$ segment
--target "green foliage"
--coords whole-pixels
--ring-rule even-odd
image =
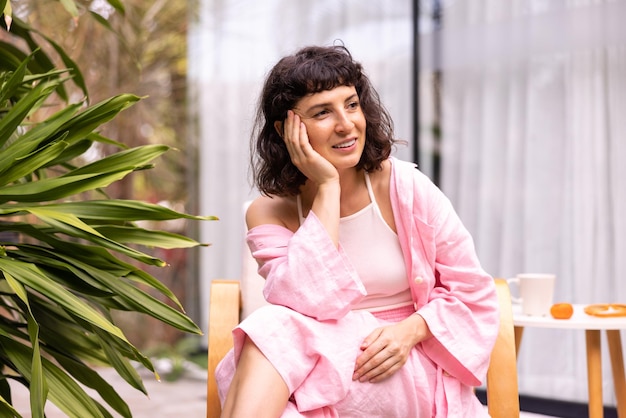
[[[141,99],[131,94],[121,94],[91,105],[86,101],[87,91],[80,71],[65,52],[49,38],[38,34],[57,53],[65,68],[58,68],[35,40],[35,30],[16,18],[10,19],[10,2],[0,0],[0,11],[4,10],[0,25],[5,32],[22,40],[29,50],[25,52],[11,43],[0,41],[0,230],[0,399],[0,417],[20,417],[11,402],[10,379],[29,388],[32,417],[44,417],[44,404],[49,400],[71,417],[112,417],[111,412],[84,391],[83,386],[94,389],[108,406],[124,417],[133,416],[128,406],[108,383],[96,373],[94,366],[110,365],[132,386],[145,393],[145,387],[130,361],[135,361],[154,372],[150,359],[133,346],[112,318],[112,311],[132,311],[148,315],[187,333],[201,334],[200,329],[184,313],[180,302],[168,288],[138,266],[165,266],[166,262],[149,254],[148,248],[184,248],[201,245],[194,240],[178,234],[138,227],[136,221],[161,221],[177,219],[211,220],[216,218],[188,215],[161,206],[133,200],[107,199],[105,188],[139,170],[151,169],[154,160],[169,150],[165,145],[152,145],[129,148],[98,133],[98,128]],[[97,143],[116,144],[119,151],[90,162],[87,152]],[[85,99],[77,103],[68,103],[67,83],[83,92]],[[71,0],[60,1],[73,17],[77,13],[76,4]],[[110,4],[120,13],[125,12],[121,2],[109,0]],[[154,293],[161,295],[171,303],[163,303]]]

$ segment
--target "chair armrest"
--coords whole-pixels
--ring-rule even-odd
[[[489,415],[494,418],[506,418],[519,417],[519,402],[516,352],[510,290],[505,279],[495,279],[500,311],[500,329],[491,357],[487,377],[487,400]]]
[[[216,418],[220,417],[220,405],[214,373],[217,365],[226,354],[233,347],[232,330],[239,322],[241,305],[240,282],[233,280],[213,280],[211,283],[209,315],[208,346],[208,370],[207,393],[207,418]]]

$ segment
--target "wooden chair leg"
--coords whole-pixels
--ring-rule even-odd
[[[522,338],[524,329],[525,328],[516,326],[514,329],[515,335],[515,341],[516,355],[518,358]]]
[[[217,386],[214,375],[216,366],[233,346],[232,333],[233,328],[239,323],[241,301],[239,281],[230,280],[213,280],[211,284],[209,315],[208,350],[207,408],[207,418],[219,418],[221,411],[221,407],[217,390]]]

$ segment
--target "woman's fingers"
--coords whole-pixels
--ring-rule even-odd
[[[313,149],[310,143],[305,124],[302,121],[300,116],[291,110],[289,110],[285,125],[285,132],[283,137],[292,161],[307,177],[311,170],[315,170],[315,167],[320,164],[319,160],[320,156]]]
[[[393,353],[385,347],[367,360],[361,367],[356,370],[353,376],[353,380],[358,380],[362,382],[376,382],[381,381],[390,376],[402,367],[405,361],[399,353]]]
[[[293,162],[297,165],[303,161],[307,153],[307,146],[310,147],[307,134],[306,133],[306,129],[303,124],[300,117],[291,110],[287,111],[287,118],[284,123],[285,127],[283,138]]]
[[[399,359],[395,357],[389,357],[384,361],[380,364],[369,371],[358,379],[361,382],[365,382],[376,383],[382,381],[391,376],[397,371],[401,368],[404,363]]]
[[[358,357],[355,364],[355,371],[353,375],[353,380],[376,382],[382,381],[400,369],[405,364],[411,347],[406,347],[395,340],[393,332],[388,328],[381,328],[376,330],[365,339],[361,347],[363,351]]]

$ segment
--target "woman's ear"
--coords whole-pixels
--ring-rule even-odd
[[[275,121],[274,123],[274,127],[277,132],[282,139],[283,136],[283,122],[281,121]]]

